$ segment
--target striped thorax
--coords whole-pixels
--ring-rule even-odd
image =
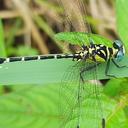
[[[100,62],[104,62],[108,60],[109,59],[114,58],[119,61],[122,59],[125,53],[125,50],[123,45],[121,41],[117,40],[115,42],[114,40],[113,47],[113,48],[108,47],[102,44],[91,44],[88,46],[82,46],[82,50],[81,51],[76,54],[78,54],[76,58],[77,58],[77,61],[83,60],[87,61],[90,60],[95,62],[96,61]]]

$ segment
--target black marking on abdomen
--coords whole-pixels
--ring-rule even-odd
[[[40,59],[38,60],[50,59],[54,59],[56,57],[52,56],[45,56],[41,55],[40,57],[39,55]]]
[[[11,57],[9,58],[8,58],[7,57],[6,62],[7,60],[8,59],[8,62],[9,62],[21,61],[23,59],[20,57]]]
[[[20,57],[16,57],[4,58],[0,58],[0,64],[8,62],[25,61],[40,60],[51,59],[57,59],[70,58],[77,57],[77,55],[73,54],[75,55],[71,54],[54,54],[52,55],[46,55],[32,56]]]
[[[38,60],[38,56],[34,56],[32,57],[25,57],[21,60],[27,61],[34,60]]]
[[[5,63],[3,62],[7,59],[5,58],[0,58],[0,64]]]
[[[59,56],[59,53],[56,57],[58,58],[56,59],[67,58],[74,58],[75,57],[75,53],[74,55],[72,54],[68,54],[62,55],[60,54]]]

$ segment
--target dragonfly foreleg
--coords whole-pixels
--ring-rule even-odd
[[[108,74],[108,72],[110,64],[110,58],[107,62],[107,65],[105,71],[105,75],[111,77],[118,78],[116,76]],[[116,67],[121,68],[128,68],[128,66],[124,65],[120,65],[116,63],[114,59],[112,59],[112,61]]]
[[[120,65],[116,63],[114,59],[112,59],[112,61],[115,65],[116,67],[121,68],[128,68],[128,66],[124,65]]]
[[[105,71],[105,75],[109,77],[113,77],[116,78],[116,76],[108,74],[108,72],[110,64],[110,58],[107,62],[107,65]]]
[[[98,64],[94,64],[89,66],[82,69],[81,68],[80,74],[80,78],[83,83],[84,83],[83,73],[84,74],[86,72],[91,70],[95,68],[100,64],[102,63],[96,63]]]

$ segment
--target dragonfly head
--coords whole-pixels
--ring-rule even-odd
[[[125,54],[125,49],[123,43],[119,40],[115,40],[113,44],[113,47],[116,49],[114,50],[118,50],[117,51],[115,55],[115,57],[118,61],[122,60],[122,59]]]

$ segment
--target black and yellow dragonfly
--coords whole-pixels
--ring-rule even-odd
[[[71,79],[71,81],[66,83],[62,83],[61,88],[61,93],[66,90],[68,89],[72,89],[72,93],[68,95],[69,97],[70,98],[66,98],[67,96],[61,97],[63,96],[60,96],[63,103],[64,97],[66,100],[66,106],[61,107],[61,109],[64,109],[61,114],[65,117],[62,119],[62,123],[60,123],[60,127],[72,127],[81,128],[85,126],[83,122],[81,124],[82,117],[83,113],[82,112],[82,101],[84,101],[84,98],[89,97],[90,94],[94,98],[96,98],[97,106],[96,103],[91,103],[94,108],[95,109],[95,107],[99,107],[98,112],[100,108],[103,113],[102,103],[100,103],[100,99],[98,95],[98,89],[96,84],[91,91],[93,92],[88,92],[87,96],[83,96],[84,91],[87,92],[86,88],[83,86],[87,86],[86,83],[86,73],[93,69],[97,69],[97,66],[100,66],[101,63],[106,62],[107,62],[107,65],[105,69],[105,75],[111,77],[116,77],[108,73],[111,59],[118,68],[122,68],[125,66],[121,66],[116,62],[122,60],[124,55],[125,55],[125,50],[122,42],[118,40],[115,40],[112,45],[108,46],[101,44],[94,43],[96,42],[95,38],[93,38],[97,35],[90,34],[88,37],[88,34],[84,33],[76,33],[73,32],[69,33],[60,33],[56,35],[56,38],[61,40],[62,41],[64,40],[61,38],[67,35],[72,37],[72,35],[76,38],[79,35],[85,36],[89,41],[90,39],[90,44],[88,45],[82,45],[80,51],[73,54],[60,54],[31,56],[21,57],[0,58],[0,64],[6,63],[10,63],[20,61],[28,61],[35,60],[58,59],[62,59],[64,58],[71,59],[78,62],[77,64],[71,67],[70,66],[70,70],[69,74],[65,74],[64,78],[62,79]],[[101,124],[101,128],[105,128],[105,118],[102,113],[99,119],[98,120],[98,124],[94,123],[94,128],[99,126]],[[75,120],[75,124],[74,122],[67,126],[67,122],[71,122],[68,120]],[[77,79],[77,82],[73,83],[74,77],[73,79],[71,78],[75,76],[76,73],[77,75],[78,76],[74,78]],[[67,104],[70,99],[72,104]],[[94,116],[96,119],[97,116],[94,111]],[[86,116],[83,118],[88,118],[86,117],[90,115],[89,114],[85,115]],[[101,37],[97,37],[97,39],[101,39]],[[84,65],[89,62],[89,65]],[[73,34],[77,34],[76,37]],[[74,116],[73,114],[75,114],[75,118]],[[92,124],[91,123],[92,128],[93,128]],[[87,105],[89,108],[90,106]],[[63,104],[64,103],[60,104],[63,105]]]
[[[57,59],[61,59],[65,58],[70,59],[77,62],[76,64],[71,67],[69,67],[69,74],[65,74],[63,80],[62,79],[61,91],[60,91],[62,94],[64,90],[66,90],[68,94],[68,89],[71,89],[70,94],[67,95],[61,94],[60,99],[62,102],[60,110],[62,118],[62,123],[60,123],[60,127],[73,128],[84,128],[88,126],[92,128],[100,128],[98,127],[105,128],[105,125],[106,127],[105,120],[106,120],[104,114],[103,106],[100,99],[100,92],[99,92],[97,83],[95,83],[95,86],[92,86],[91,92],[87,90],[86,78],[86,74],[90,72],[90,70],[94,69],[94,79],[96,79],[97,67],[102,63],[107,62],[107,64],[105,68],[105,75],[111,77],[116,77],[108,73],[111,59],[117,68],[122,68],[125,66],[120,66],[117,62],[123,59],[123,57],[125,54],[125,50],[123,44],[120,40],[116,40],[113,42],[102,37],[91,33],[78,32],[74,32],[64,33],[63,32],[56,35],[56,38],[61,41],[73,42],[75,44],[80,44],[81,48],[81,50],[76,52],[77,53],[70,54],[40,55],[36,56],[16,57],[4,58],[0,58],[0,64],[6,63],[10,63],[20,61],[26,61],[36,60]],[[62,82],[66,80],[67,79],[71,79],[71,81],[69,82]],[[90,101],[90,98],[88,100],[88,96],[89,97],[93,98]],[[87,122],[86,123],[83,121],[87,120]],[[63,105],[63,102],[67,102],[65,103]],[[88,102],[84,104],[83,102]],[[87,109],[90,107],[92,109]],[[92,100],[95,99],[97,100]],[[87,111],[90,110],[89,112]]]

